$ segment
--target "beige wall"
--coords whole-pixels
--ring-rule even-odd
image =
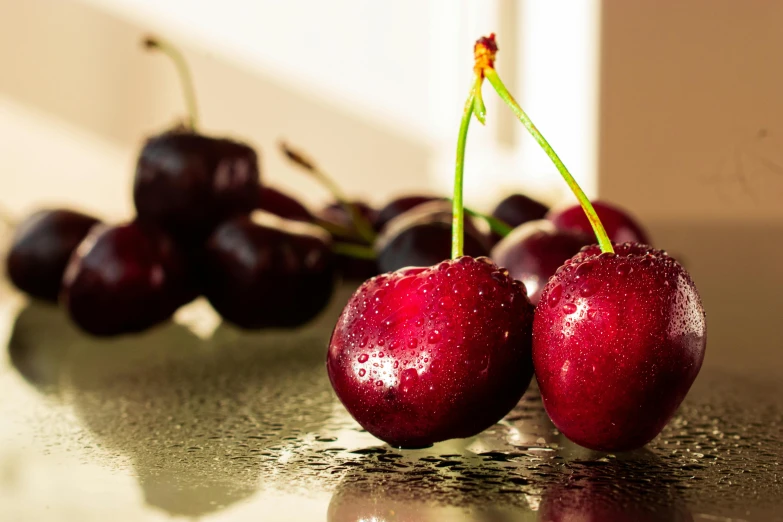
[[[702,293],[708,313],[709,334],[708,363],[721,364],[732,350],[747,353],[747,365],[763,368],[768,361],[783,358],[783,329],[779,326],[783,303],[783,80],[783,3],[770,0],[660,0],[603,0],[599,168],[599,194],[634,210],[651,228],[656,244],[684,257]]]

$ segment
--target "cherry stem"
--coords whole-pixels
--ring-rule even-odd
[[[193,79],[186,60],[180,51],[170,43],[166,41],[153,36],[148,36],[143,39],[143,44],[146,49],[152,49],[160,51],[171,59],[178,71],[189,116],[189,126],[191,130],[197,130],[199,123],[199,118]]]
[[[465,213],[472,217],[474,217],[485,221],[489,226],[491,231],[502,237],[506,237],[514,228],[503,221],[492,216],[472,210],[469,208],[465,207]]]
[[[483,68],[483,74],[501,98],[510,108],[552,161],[580,203],[592,227],[602,252],[614,253],[611,242],[598,216],[589,199],[568,170],[562,161],[548,142],[536,127],[525,112],[508,91],[494,68],[495,67],[488,66]]]
[[[344,210],[350,217],[358,233],[362,239],[371,244],[375,241],[376,235],[371,223],[359,210],[356,205],[349,200],[336,182],[316,166],[314,162],[307,158],[299,152],[291,148],[286,143],[281,142],[280,147],[287,158],[300,167],[312,177],[324,186],[335,198]]]
[[[373,260],[377,258],[376,252],[369,246],[340,242],[332,243],[332,251],[336,254],[340,254],[349,257],[359,259]]]
[[[471,119],[474,114],[482,122],[485,111],[483,101],[480,97],[480,91],[483,78],[476,76],[465,104],[459,130],[457,146],[455,172],[452,203],[452,260],[464,255],[464,214],[463,193],[464,161],[468,130]]]

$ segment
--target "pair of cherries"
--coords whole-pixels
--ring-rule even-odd
[[[535,373],[545,408],[556,427],[572,441],[595,450],[620,451],[639,448],[658,435],[684,398],[702,365],[706,341],[705,315],[696,287],[683,267],[664,252],[638,242],[612,244],[593,207],[560,160],[502,84],[493,66],[497,47],[493,35],[475,43],[476,77],[460,128],[454,202],[455,223],[452,259],[429,267],[402,269],[367,280],[353,295],[336,324],[327,355],[327,368],[334,390],[351,415],[371,434],[397,447],[423,447],[446,439],[472,437],[502,419],[518,402]],[[462,256],[462,166],[468,125],[473,115],[483,122],[482,80],[486,78],[542,146],[579,199],[585,218],[600,241],[572,256],[543,286],[537,308],[530,303],[525,286],[489,259]],[[634,226],[617,218],[615,231]],[[577,216],[566,212],[554,223],[571,220]]]

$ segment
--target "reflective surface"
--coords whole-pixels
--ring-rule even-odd
[[[783,520],[783,388],[781,368],[770,367],[767,373],[717,370],[707,362],[683,407],[661,436],[641,451],[615,455],[590,452],[570,444],[550,425],[534,387],[504,421],[473,439],[446,442],[424,450],[402,451],[388,447],[361,430],[340,405],[329,386],[323,361],[331,327],[351,289],[344,288],[329,310],[310,327],[293,332],[244,333],[219,323],[206,304],[199,301],[178,315],[178,321],[148,333],[111,341],[93,340],[79,333],[56,307],[26,301],[3,286],[0,297],[1,329],[7,350],[0,366],[0,513],[2,520],[126,521],[171,519],[358,522],[403,521],[600,521]],[[742,367],[742,351],[737,350],[737,368]]]

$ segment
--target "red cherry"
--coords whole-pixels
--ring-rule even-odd
[[[530,337],[533,308],[526,296],[523,285],[486,258],[461,257],[429,268],[407,268],[370,279],[357,290],[340,316],[332,336],[327,357],[327,367],[331,382],[339,398],[354,418],[370,433],[395,447],[423,447],[446,439],[470,437],[493,425],[512,409],[527,388],[531,378]]]
[[[614,205],[600,201],[593,201],[592,205],[601,221],[610,240],[617,243],[634,242],[650,244],[649,236],[633,217],[626,211]],[[554,223],[557,228],[564,230],[571,230],[592,235],[593,230],[581,206],[577,204],[565,208],[554,209],[547,214],[547,218]]]
[[[545,220],[529,221],[516,228],[494,247],[490,257],[498,264],[508,268],[511,277],[522,282],[525,286],[532,304],[537,305],[544,286],[548,280],[565,261],[580,251],[580,249],[594,241],[589,235],[571,231],[559,230],[550,222]]]
[[[293,197],[277,189],[266,186],[261,186],[259,193],[259,198],[258,209],[274,214],[285,219],[298,221],[311,222],[315,219],[310,211],[301,203]]]
[[[615,246],[615,254],[601,253],[597,246],[588,247],[568,261],[547,283],[536,311],[534,325],[533,360],[544,405],[552,421],[566,437],[587,448],[605,451],[622,451],[641,447],[658,435],[685,397],[701,367],[706,347],[706,326],[704,309],[694,283],[684,268],[666,253],[638,243]]]

